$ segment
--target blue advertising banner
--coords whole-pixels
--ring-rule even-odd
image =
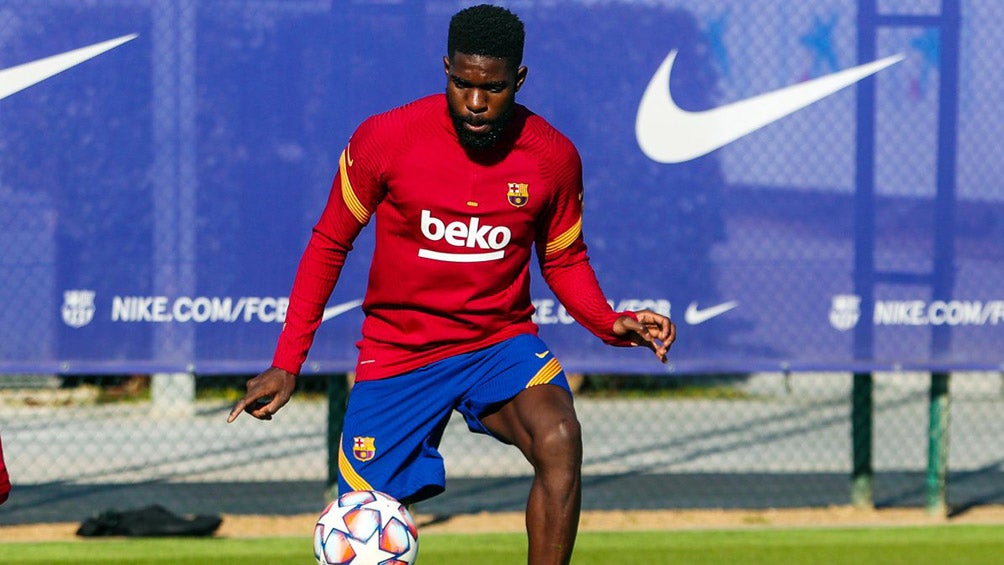
[[[1000,369],[1004,364],[1004,117],[998,106],[1004,5],[996,1],[762,0],[505,2],[526,22],[528,79],[517,99],[566,133],[582,154],[586,184],[584,234],[601,284],[615,309],[649,308],[672,316],[680,330],[667,367],[644,353],[607,347],[573,321],[537,275],[532,291],[541,333],[569,371],[635,373],[779,370]],[[368,116],[446,87],[442,66],[449,17],[470,2],[402,0],[391,2],[284,0],[52,2],[6,1],[0,9],[0,373],[154,373],[158,372],[253,373],[267,367],[281,326],[296,265],[327,196],[340,153],[356,125]],[[373,233],[367,228],[355,244],[304,369],[308,372],[345,372],[354,368]]]

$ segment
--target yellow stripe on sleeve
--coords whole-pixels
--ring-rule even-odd
[[[364,224],[368,223],[371,213],[358,199],[350,182],[348,174],[347,149],[342,152],[339,161],[341,183],[341,191],[343,199],[348,209],[353,216],[360,224]]]
[[[554,252],[559,251],[568,247],[574,243],[581,233],[582,225],[581,215],[578,220],[573,226],[553,240],[547,243],[545,250],[545,254],[550,254]]]
[[[547,362],[527,384],[525,388],[530,388],[530,387],[548,383],[555,378],[558,374],[562,372],[562,367],[555,357]]]
[[[356,470],[352,467],[350,462],[344,452],[343,445],[340,437],[339,443],[338,464],[339,472],[353,490],[373,490],[370,484],[361,477]]]

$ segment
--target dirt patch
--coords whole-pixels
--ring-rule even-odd
[[[930,516],[924,509],[905,508],[866,510],[840,506],[827,508],[797,509],[739,510],[592,511],[582,513],[579,531],[669,530],[700,529],[732,529],[782,527],[837,527],[960,524],[1004,524],[1004,506],[980,506],[951,517]],[[317,517],[312,515],[270,516],[226,515],[216,536],[229,538],[272,536],[309,536]],[[416,518],[421,532],[475,533],[480,532],[522,532],[524,528],[523,513],[485,513],[470,515],[438,516],[418,514]],[[75,535],[78,523],[0,526],[0,541],[65,541],[82,539]]]

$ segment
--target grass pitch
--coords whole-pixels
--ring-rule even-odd
[[[579,535],[573,562],[577,565],[645,564],[661,563],[771,565],[860,565],[871,564],[894,565],[943,564],[964,565],[999,564],[1004,553],[1004,525],[949,525],[943,526],[803,529],[766,529],[636,532],[586,532]],[[64,563],[141,564],[224,564],[229,563],[312,564],[310,538],[206,539],[172,539],[118,539],[39,543],[0,543],[0,564]],[[422,565],[525,564],[525,540],[523,534],[431,534],[421,537],[419,561]]]

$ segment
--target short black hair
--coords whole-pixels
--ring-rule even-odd
[[[514,68],[519,67],[522,61],[525,36],[524,25],[517,15],[502,7],[483,4],[464,9],[458,12],[451,18],[448,35],[447,53],[451,59],[456,52],[472,55],[486,56],[508,60]]]

